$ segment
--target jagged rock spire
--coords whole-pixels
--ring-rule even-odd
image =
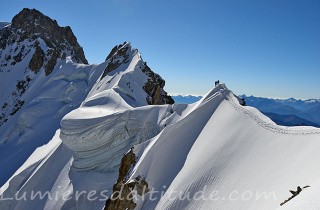
[[[83,51],[82,47],[78,44],[77,39],[69,26],[64,27],[60,27],[56,21],[43,14],[37,10],[25,8],[12,19],[12,23],[10,27],[7,27],[0,30],[0,52],[7,47],[9,47],[15,43],[23,43],[26,39],[29,43],[33,43],[29,47],[36,49],[29,65],[29,67],[32,71],[37,72],[43,67],[47,75],[51,73],[55,66],[57,58],[65,59],[69,55],[74,62],[88,64]],[[20,56],[15,56],[14,62],[16,63],[21,61],[26,56],[25,48],[22,48],[18,54]],[[40,47],[42,40],[48,49],[46,50]],[[12,56],[7,55],[10,59]]]
[[[142,60],[140,53],[138,58],[142,61],[138,64],[140,65],[138,69],[148,76],[148,79],[143,88],[148,95],[147,100],[148,104],[153,105],[169,104],[173,104],[174,100],[168,95],[166,91],[164,91],[165,81],[161,76],[152,71],[150,67]],[[106,59],[108,63],[101,78],[102,79],[109,73],[116,69],[122,65],[127,65],[131,62],[132,56],[131,51],[138,53],[138,50],[132,47],[130,42],[125,41],[123,44],[117,45],[111,50]]]

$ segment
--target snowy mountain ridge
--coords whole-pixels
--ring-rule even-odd
[[[105,62],[98,65],[89,65],[73,53],[78,44],[67,46],[66,55],[56,59],[56,64],[49,74],[45,70],[45,62],[31,62],[31,60],[42,61],[43,55],[39,50],[50,48],[45,41],[35,45],[28,37],[25,42],[26,55],[22,60],[0,72],[3,84],[8,80],[19,82],[10,86],[9,93],[1,91],[1,103],[10,96],[11,92],[20,90],[13,102],[24,101],[22,105],[0,128],[0,166],[1,170],[0,209],[104,209],[108,210],[123,209],[269,209],[311,209],[320,206],[319,190],[320,170],[318,166],[320,142],[320,129],[306,126],[296,127],[278,126],[255,108],[243,105],[243,100],[237,96],[223,84],[216,86],[197,102],[190,104],[176,104],[163,89],[165,82],[160,76],[152,71],[143,60],[140,53],[128,42],[115,46],[108,55]],[[298,186],[309,186],[293,199],[282,206],[279,205],[291,196],[290,191]],[[30,14],[37,30],[40,12],[26,9],[21,14]],[[8,42],[3,49],[14,49],[15,43]],[[38,72],[30,70],[30,62],[39,68]],[[40,25],[52,22],[46,18],[43,18]],[[11,103],[6,106],[10,111],[15,106]],[[26,82],[19,83],[20,79],[28,77]],[[0,51],[3,55],[13,51]],[[262,192],[265,196],[254,196]],[[61,29],[60,33],[69,30]]]
[[[279,125],[292,126],[310,126],[319,127],[320,117],[319,113],[320,107],[319,99],[311,99],[303,100],[291,98],[287,99],[278,99],[258,97],[252,96],[241,95],[238,97],[245,99],[247,105],[252,106],[258,109],[263,113],[270,118]],[[176,103],[183,103],[190,104],[200,100],[201,96],[183,95],[173,95],[172,97]]]
[[[93,87],[79,109],[77,109],[65,116],[61,122],[61,137],[65,145],[74,151],[74,159],[73,166],[79,170],[87,170],[95,168],[104,171],[112,171],[119,166],[123,154],[129,150],[133,145],[149,139],[159,133],[158,121],[155,113],[151,116],[145,113],[144,108],[139,111],[139,107],[143,107],[153,103],[156,104],[165,104],[172,99],[161,89],[163,79],[157,75],[157,82],[153,81],[153,77],[150,77],[151,71],[143,61],[137,50],[131,47],[129,43],[125,42],[118,52],[125,48],[126,59],[120,59],[116,53],[110,60],[118,59],[122,62],[126,60],[125,64],[120,66],[115,69],[110,71],[109,66],[106,67],[104,72],[99,80]],[[122,152],[116,150],[112,152],[111,147],[119,138],[117,145]],[[96,130],[98,127],[104,131],[99,135],[93,135],[93,131],[89,128]],[[155,85],[152,91],[148,92],[147,86],[152,87],[149,82],[156,82],[159,86]],[[108,157],[112,157],[111,162],[107,161]],[[159,93],[159,99],[155,98]],[[90,157],[89,161],[84,157]],[[130,111],[136,108],[135,112]],[[111,61],[109,65],[114,65]],[[144,116],[141,120],[139,116]],[[111,135],[113,138],[108,139]]]
[[[119,175],[116,169],[119,167],[121,156],[133,146],[136,162],[123,181],[117,184],[125,186],[134,183],[131,193],[138,193],[139,184],[134,180],[143,179],[149,189],[165,193],[153,200],[138,198],[129,202],[135,209],[180,209],[187,206],[187,209],[205,209],[213,206],[219,209],[231,209],[235,206],[239,209],[257,208],[262,209],[274,209],[288,197],[288,189],[292,189],[298,185],[314,185],[320,177],[316,161],[309,161],[319,158],[318,152],[320,129],[309,127],[290,127],[278,126],[254,108],[241,106],[237,97],[223,84],[211,90],[200,102],[190,105],[177,104],[169,105],[132,107],[121,98],[119,103],[101,104],[101,100],[95,100],[96,104],[91,103],[88,107],[82,106],[64,117],[61,128],[52,141],[53,145],[48,157],[42,160],[39,168],[32,171],[32,177],[25,172],[15,176],[6,184],[7,188],[3,195],[13,197],[17,191],[14,186],[21,186],[21,176],[29,177],[18,192],[29,192],[33,189],[59,195],[57,200],[41,200],[6,202],[0,204],[7,208],[27,207],[31,209],[36,206],[46,209],[68,209],[75,206],[79,209],[101,209],[105,204],[105,200],[86,201],[85,194],[82,199],[76,199],[76,193],[81,190],[87,192],[94,189],[98,195],[106,191],[109,196]],[[227,198],[235,189],[237,193],[265,191],[275,193],[275,198],[243,200],[239,199],[226,203],[222,198]],[[202,191],[207,198],[218,189],[220,200],[181,200],[177,197],[172,198],[170,192],[196,193]],[[108,203],[105,209],[113,209],[113,206],[125,205],[115,199],[115,203]],[[41,180],[42,175],[52,172],[60,175],[45,177],[45,187]],[[61,194],[67,190],[70,199],[64,201]],[[35,152],[34,157],[48,149],[44,147]],[[65,157],[64,161],[55,161],[58,157]],[[73,151],[66,154],[66,146]],[[305,169],[297,172],[296,167]],[[140,194],[147,197],[151,194]],[[288,149],[287,145],[293,145]],[[207,189],[203,192],[203,186]]]

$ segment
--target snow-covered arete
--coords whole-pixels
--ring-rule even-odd
[[[271,209],[275,209],[290,196],[289,190],[300,186],[311,185],[306,189],[312,193],[320,176],[320,171],[316,164],[319,159],[320,135],[320,129],[309,127],[290,127],[278,126],[254,108],[241,106],[233,93],[222,84],[208,93],[202,100],[194,104],[188,105],[179,104],[158,106],[146,106],[113,112],[108,111],[111,107],[106,104],[105,108],[100,102],[98,106],[81,107],[65,117],[62,123],[62,131],[66,122],[68,130],[67,135],[61,133],[62,142],[67,142],[68,147],[74,149],[76,162],[70,155],[70,161],[65,161],[65,167],[57,167],[61,162],[49,162],[45,159],[41,159],[46,168],[40,167],[24,183],[19,192],[34,189],[43,189],[43,183],[35,180],[37,176],[55,171],[60,174],[58,178],[54,176],[44,180],[53,184],[47,190],[52,193],[56,192],[60,189],[69,190],[72,197],[79,189],[88,191],[94,189],[100,192],[107,189],[109,194],[117,176],[117,171],[112,168],[119,164],[117,154],[122,153],[133,144],[146,141],[133,147],[138,158],[138,162],[130,173],[129,181],[139,176],[144,177],[150,188],[163,193],[163,197],[159,196],[153,201],[147,200],[137,200],[137,209]],[[89,202],[84,200],[78,200],[74,199],[63,201],[62,197],[58,201],[48,200],[40,202],[30,201],[23,203],[23,207],[28,209],[35,205],[48,209],[67,209],[71,207],[82,209],[102,208],[105,202],[97,200]],[[149,140],[143,136],[144,131],[138,132],[140,137],[130,138],[130,132],[125,131],[122,137],[113,137],[122,132],[120,127],[135,128],[142,128],[147,119],[152,119],[158,134]],[[187,194],[194,195],[198,192],[203,192],[204,199],[187,199],[181,200],[172,196],[172,192],[180,192]],[[9,191],[16,192],[17,188],[12,187],[18,185],[13,178],[4,195]],[[21,202],[12,202],[6,202],[14,206],[22,205]],[[110,146],[99,145],[102,138]],[[93,146],[99,146],[95,149],[98,154],[90,152]],[[136,125],[129,122],[134,118],[138,120]],[[56,153],[62,155],[61,151],[55,150],[51,156]],[[114,129],[111,125],[110,120],[116,125]],[[81,146],[77,146],[76,135]],[[74,122],[74,133],[72,129],[71,122]],[[210,193],[214,193],[211,200]],[[77,157],[78,147],[80,152]],[[64,148],[63,143],[59,147]],[[6,203],[2,202],[0,206]]]

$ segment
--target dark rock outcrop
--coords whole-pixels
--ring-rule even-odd
[[[121,65],[123,64],[127,64],[129,61],[129,56],[127,52],[129,48],[129,46],[128,42],[124,42],[123,44],[115,46],[111,51],[108,56],[107,55],[106,61],[109,60],[109,62],[105,69],[103,74],[101,78],[102,79],[110,72],[116,69]]]
[[[59,26],[56,20],[53,20],[47,16],[38,11],[34,9],[29,9],[25,8],[13,18],[11,27],[24,31],[19,39],[34,38],[32,39],[39,38],[43,39],[47,46],[54,50],[58,54],[61,59],[63,52],[70,51],[70,55],[75,62],[87,64],[88,63],[85,57],[82,47],[78,44],[77,39],[69,26],[63,27]]]
[[[131,168],[136,164],[136,157],[132,149],[126,154],[125,154],[121,161],[121,164],[119,170],[119,174],[117,182],[113,187],[113,192],[109,199],[106,202],[104,210],[115,210],[124,209],[133,210],[137,206],[134,200],[135,193],[140,196],[143,196],[148,190],[148,183],[143,179],[139,176],[133,180],[127,181],[127,177]]]
[[[125,180],[126,176],[128,173],[131,167],[135,165],[136,163],[136,158],[135,154],[134,154],[132,149],[127,153],[125,154],[121,160],[121,163],[119,169],[119,174],[118,178],[117,183],[119,183]]]
[[[165,85],[165,80],[162,79],[161,76],[153,72],[149,67],[145,61],[144,66],[142,70],[149,78],[147,82],[143,88],[148,95],[147,100],[148,104],[153,105],[169,104],[173,104],[175,102],[174,101],[171,96],[166,93],[163,89]]]
[[[34,54],[33,55],[32,59],[30,60],[29,67],[31,70],[37,73],[43,65],[44,61],[44,57],[45,55],[41,48],[42,47],[36,46],[36,49]]]

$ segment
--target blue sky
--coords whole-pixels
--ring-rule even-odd
[[[290,97],[301,98],[320,98],[320,0],[201,0],[197,1],[183,0],[163,0],[159,1],[141,0],[44,0],[1,0],[0,21],[8,21],[24,7],[35,8],[54,19],[62,26],[70,25],[84,49],[87,58],[90,63],[99,63],[103,61],[114,45],[129,41],[141,52],[144,59],[153,70],[161,75],[166,81],[166,89],[170,94],[180,93],[201,95],[210,90],[214,85],[214,81],[219,79],[237,94],[243,94],[270,97],[286,98]]]

